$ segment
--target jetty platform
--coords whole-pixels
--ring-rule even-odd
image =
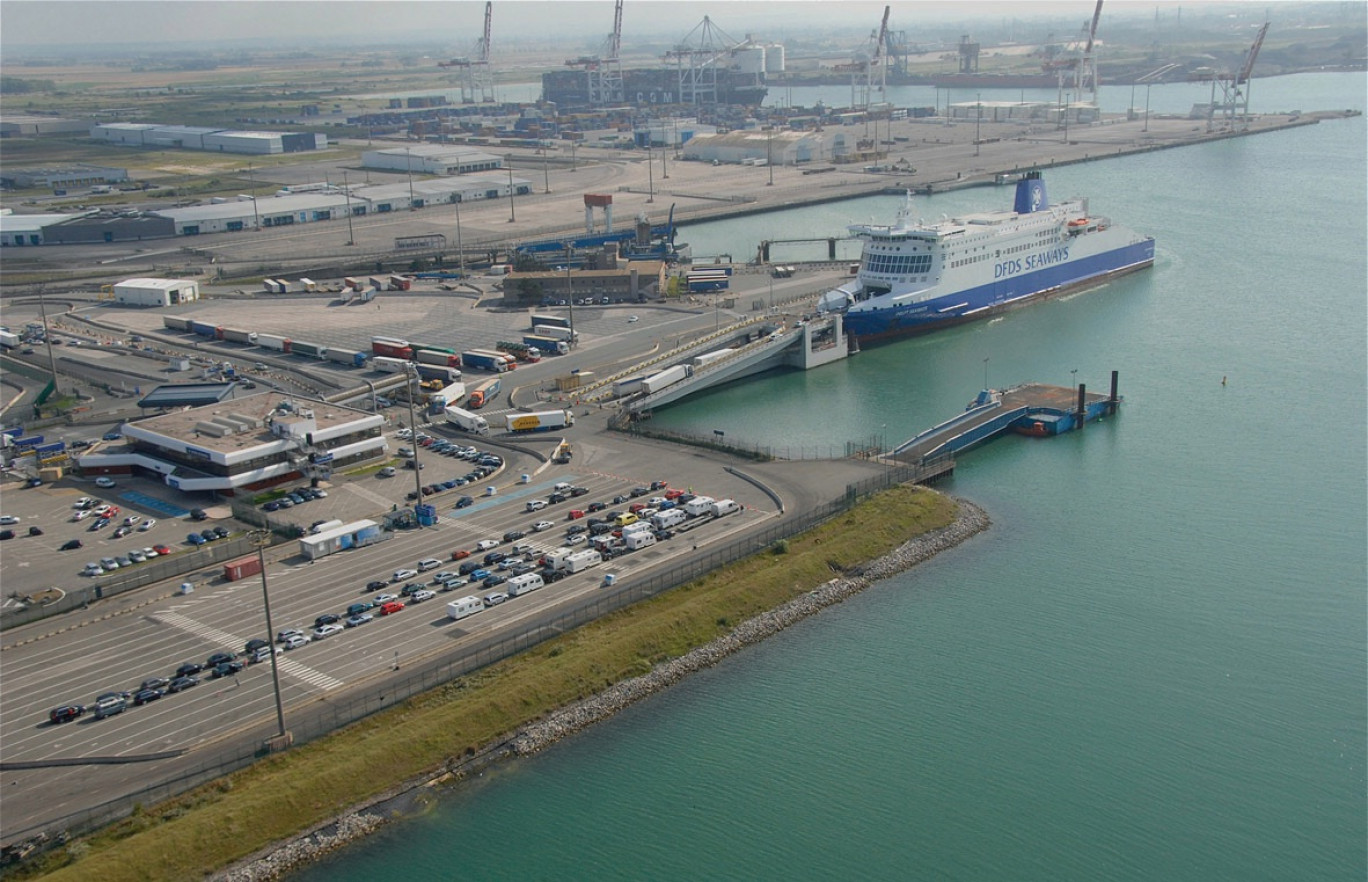
[[[894,447],[884,456],[901,464],[919,467],[926,474],[921,480],[929,480],[952,472],[957,455],[1009,432],[1038,437],[1047,437],[1082,428],[1087,423],[1116,413],[1122,399],[1117,393],[1118,372],[1112,372],[1110,393],[1088,393],[1084,383],[1074,389],[1064,386],[1031,383],[1000,390],[985,389],[967,406],[964,412],[924,431]]]

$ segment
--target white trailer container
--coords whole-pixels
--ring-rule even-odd
[[[615,397],[623,397],[634,394],[642,390],[643,381],[643,377],[638,376],[614,381],[612,384],[612,392]]]
[[[544,587],[545,582],[538,573],[526,573],[510,578],[507,583],[507,592],[510,597],[516,597]]]
[[[676,365],[651,376],[642,381],[642,389],[649,394],[659,391],[683,380],[692,374],[692,367],[687,365]]]
[[[632,550],[636,550],[656,544],[657,541],[654,533],[648,530],[644,530],[629,534],[624,533],[623,540],[627,549]]]
[[[289,351],[289,339],[284,337],[274,335],[257,333],[256,345],[261,347],[283,352]]]
[[[476,434],[485,434],[488,430],[488,424],[483,417],[458,407],[448,406],[445,410],[446,420],[464,431]]]
[[[566,569],[572,573],[577,573],[598,565],[602,563],[602,555],[597,551],[590,549],[587,549],[570,554],[566,560]]]
[[[440,403],[442,408],[449,407],[452,403],[461,401],[465,397],[466,386],[462,383],[456,382],[446,385],[443,389],[428,393],[428,399],[430,403]]]
[[[376,371],[384,373],[397,373],[406,371],[409,364],[407,360],[382,356],[377,356],[371,359],[372,368]]]
[[[535,335],[548,337],[567,342],[573,342],[578,340],[579,336],[578,332],[568,328],[546,325],[537,325],[533,328]]]
[[[690,518],[712,513],[712,507],[716,500],[710,497],[704,496],[698,496],[683,506],[684,511]]]
[[[573,426],[574,422],[573,414],[568,410],[553,410],[528,413],[511,413],[506,416],[506,431],[511,432],[526,432],[545,431]]]
[[[454,620],[458,620],[479,612],[485,608],[483,603],[477,596],[466,596],[447,604],[447,615]]]
[[[656,529],[668,529],[681,523],[685,520],[687,516],[685,512],[679,508],[675,508],[660,512],[652,516],[651,521]]]
[[[733,354],[737,350],[730,348],[724,348],[697,356],[692,359],[692,363],[694,367],[700,367],[725,358]]]

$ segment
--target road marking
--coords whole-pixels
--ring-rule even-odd
[[[360,487],[354,484],[348,484],[343,488],[361,497],[372,503],[384,507],[388,507],[393,505],[394,501],[366,488]]]
[[[175,612],[165,612],[152,615],[154,620],[179,628],[221,646],[230,646],[244,644],[244,640],[240,637],[208,626]],[[278,662],[280,671],[326,691],[344,686],[344,681],[315,670],[289,658],[279,657]]]

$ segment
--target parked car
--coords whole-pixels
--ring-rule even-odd
[[[345,627],[350,628],[356,627],[369,622],[373,619],[372,613],[362,612],[349,616],[345,621]]]
[[[200,673],[205,667],[197,662],[190,661],[181,664],[176,670],[176,675],[179,677],[188,676]]]
[[[457,509],[463,508],[472,505],[474,501],[472,497],[468,496],[461,496],[456,502],[454,507]]]
[[[487,551],[497,547],[499,543],[497,540],[489,539],[479,540],[476,547],[480,551]]]
[[[312,639],[316,641],[321,640],[338,633],[342,632],[345,628],[339,623],[329,623],[315,628],[311,634]]]
[[[315,620],[315,628],[321,628],[327,625],[339,623],[340,619],[339,615],[329,613],[318,616]]]
[[[168,546],[163,544],[153,545],[152,548],[158,555],[169,555],[172,553],[172,549]]]
[[[144,532],[148,531],[154,527],[157,522],[155,519],[149,518],[141,523],[138,527],[138,531]]]
[[[66,704],[50,710],[49,715],[49,721],[53,724],[58,724],[71,721],[83,715],[86,711],[85,706],[78,704]]]
[[[380,608],[380,615],[387,616],[398,612],[404,610],[404,604],[396,600],[392,600],[383,604]]]
[[[243,669],[245,665],[242,661],[232,660],[216,665],[211,672],[211,677],[216,678],[220,678],[234,675]]]
[[[179,676],[171,681],[167,688],[167,693],[172,694],[181,692],[198,684],[199,680],[197,677],[190,675]]]
[[[413,593],[410,598],[411,603],[416,604],[431,600],[437,596],[436,592],[426,589],[422,589]]]
[[[64,543],[60,546],[59,550],[63,551],[79,549],[83,547],[82,540],[73,538]]]
[[[189,544],[196,546],[203,546],[207,541],[198,533],[191,533],[187,534],[186,541]]]
[[[141,706],[163,697],[165,693],[164,689],[158,688],[144,688],[136,692],[133,697],[133,704],[136,706]]]
[[[502,603],[508,599],[507,593],[502,592],[493,592],[483,597],[483,602],[486,607],[491,607]]]
[[[95,481],[95,485],[100,488],[107,489],[113,488],[117,486],[114,480],[105,476],[100,476]]]
[[[553,528],[554,524],[548,521],[541,521],[532,525],[530,529],[534,532],[541,532]]]
[[[311,642],[310,637],[303,634],[295,634],[290,637],[283,643],[284,649],[291,650],[299,648],[306,645]]]

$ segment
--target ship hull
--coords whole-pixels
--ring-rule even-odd
[[[887,342],[1001,314],[1005,311],[1101,284],[1111,279],[1152,266],[1154,256],[1154,240],[1147,238],[1124,246],[1011,278],[963,290],[915,303],[877,309],[849,310],[844,318],[845,330],[862,345]]]

